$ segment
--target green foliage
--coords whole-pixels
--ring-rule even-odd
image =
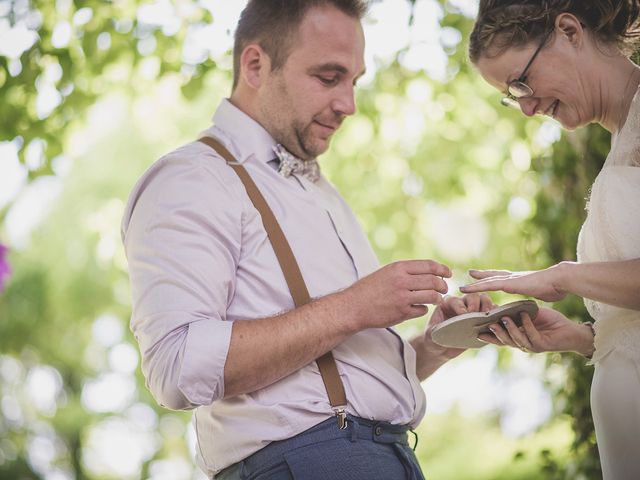
[[[542,429],[518,439],[507,439],[495,424],[495,419],[474,415],[464,415],[461,411],[455,410],[444,416],[431,416],[424,421],[417,431],[420,440],[416,451],[427,477],[442,480],[491,480],[495,479],[516,480],[560,479],[552,473],[555,466],[550,466],[546,459],[552,451],[558,453],[557,461],[565,462],[572,436],[571,430],[566,418],[561,417],[548,424]]]
[[[54,1],[32,0],[27,2],[8,0],[9,10],[2,20],[8,20],[12,26],[26,23],[38,39],[15,60],[0,55],[0,141],[21,138],[19,154],[22,161],[26,161],[26,153],[30,146],[43,150],[37,161],[28,164],[30,178],[53,174],[54,159],[63,153],[69,124],[83,115],[100,97],[114,88],[126,85],[132,93],[142,92],[157,79],[169,74],[178,74],[181,79],[183,93],[191,99],[200,91],[202,74],[215,67],[215,62],[206,58],[194,64],[183,62],[182,47],[188,30],[211,23],[212,13],[194,3],[177,9],[176,16],[178,23],[169,27],[140,20],[139,7],[149,3],[136,0],[121,2],[107,2],[98,0],[68,1]],[[54,108],[38,107],[39,95],[59,104]]]

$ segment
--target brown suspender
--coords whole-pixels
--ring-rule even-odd
[[[261,216],[263,224],[282,270],[296,307],[299,307],[311,301],[307,288],[296,260],[287,240],[272,211],[256,185],[246,170],[221,143],[211,137],[203,137],[198,140],[209,146],[225,159],[227,163],[236,173],[244,185],[248,195]],[[336,363],[330,350],[316,360],[322,378],[327,392],[330,404],[336,415],[339,428],[343,429],[347,427],[346,416],[346,410],[347,402],[344,387],[338,372]]]

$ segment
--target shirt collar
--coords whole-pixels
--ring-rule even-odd
[[[223,99],[213,115],[213,126],[203,132],[200,136],[209,136],[219,139],[233,153],[239,163],[243,163],[251,157],[265,163],[275,158],[273,147],[277,144],[271,136],[258,122],[234,105],[227,99]]]

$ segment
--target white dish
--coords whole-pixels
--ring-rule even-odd
[[[459,315],[451,318],[434,327],[432,334],[432,338],[435,343],[443,346],[461,348],[478,348],[487,344],[476,339],[480,333],[490,333],[488,326],[499,321],[505,316],[510,317],[519,327],[521,323],[520,312],[527,312],[532,319],[536,317],[538,310],[537,304],[531,300],[521,300],[499,306],[486,312],[475,312]]]

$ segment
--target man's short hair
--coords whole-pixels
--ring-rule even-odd
[[[238,84],[240,73],[240,58],[245,47],[251,43],[257,43],[270,58],[272,70],[277,70],[285,64],[290,53],[300,24],[309,9],[326,5],[334,7],[351,17],[361,20],[367,12],[368,6],[368,0],[249,0],[240,17],[235,34],[234,51],[233,49],[234,71],[233,90]]]

